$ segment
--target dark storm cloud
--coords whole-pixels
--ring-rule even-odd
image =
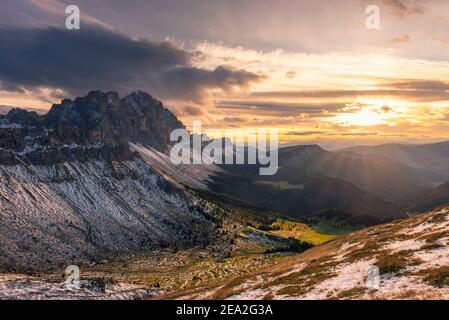
[[[98,27],[86,26],[78,31],[71,31],[55,28],[47,28],[29,29],[9,27],[0,28],[0,85],[3,90],[18,91],[25,89],[47,88],[60,89],[74,95],[83,94],[91,89],[112,90],[124,93],[140,88],[152,91],[169,98],[198,100],[202,98],[205,89],[211,88],[227,90],[235,86],[241,87],[251,84],[251,82],[260,80],[260,76],[244,71],[232,70],[226,67],[219,67],[214,70],[199,69],[192,66],[192,60],[198,55],[179,48],[168,42],[159,43],[133,39],[125,35]]]
[[[212,71],[190,67],[173,68],[164,74],[164,81],[168,90],[174,90],[182,96],[195,101],[201,99],[204,93],[204,90],[211,89],[221,89],[226,91],[230,90],[234,87],[239,87],[244,88],[253,83],[262,80],[264,77],[242,70],[232,70],[223,66],[221,66]]]
[[[10,90],[14,88],[46,86],[66,89],[70,91],[83,91],[92,85],[97,86],[109,85],[110,81],[117,83],[138,82],[142,76],[147,77],[143,72],[153,71],[149,74],[159,73],[165,68],[187,64],[190,58],[189,54],[174,47],[167,43],[155,43],[136,41],[123,35],[102,29],[89,27],[79,31],[70,31],[54,28],[38,29],[4,28],[0,29],[0,75],[2,83],[2,87]]]

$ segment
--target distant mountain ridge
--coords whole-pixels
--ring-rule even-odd
[[[449,181],[443,174],[420,168],[416,168],[381,155],[375,154],[364,155],[351,151],[333,152],[327,151],[316,145],[299,145],[279,149],[279,170],[275,175],[263,177],[258,176],[257,165],[237,166],[223,166],[227,170],[218,174],[210,185],[210,189],[224,196],[227,201],[240,205],[251,206],[261,209],[278,211],[297,218],[304,218],[327,209],[342,209],[354,216],[354,221],[380,222],[391,218],[404,216],[409,212],[420,212],[449,202],[449,190],[441,188],[432,192],[434,187]],[[435,194],[433,198],[424,195]]]
[[[25,108],[13,106],[7,105],[0,105],[0,115],[6,115],[10,110],[15,109],[23,109],[31,112],[35,112],[42,115],[43,114],[45,114],[49,111],[47,110],[46,110],[38,108]]]
[[[449,141],[435,143],[418,145],[394,144],[386,144],[374,146],[356,146],[338,150],[336,151],[345,152],[349,151],[364,155],[369,155],[378,154],[409,166],[412,167],[423,169],[442,175],[449,176]]]
[[[399,162],[385,158],[364,157],[356,154],[346,153],[338,153],[326,151],[318,146],[309,146],[305,149],[301,146],[297,147],[291,147],[280,150],[280,166],[279,179],[306,176],[326,176],[344,180],[357,186],[363,190],[388,200],[393,201],[405,194],[409,193],[423,186],[445,181],[442,176],[422,169],[413,168]]]

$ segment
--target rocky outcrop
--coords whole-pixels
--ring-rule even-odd
[[[164,155],[160,160],[169,162],[166,152],[170,146],[169,136],[172,130],[185,126],[157,100],[143,92],[135,92],[122,99],[115,93],[92,91],[87,96],[55,104],[47,114],[41,116],[35,113],[15,108],[0,119],[0,271],[32,271],[59,268],[72,264],[95,263],[104,258],[111,259],[167,248],[173,249],[196,246],[206,246],[214,239],[218,225],[213,214],[202,205],[198,205],[199,198],[174,181],[168,179],[139,152]],[[159,167],[169,167],[163,163]]]
[[[17,164],[22,162],[34,164],[53,164],[68,161],[85,161],[90,159],[119,160],[132,160],[133,155],[129,148],[130,142],[153,148],[162,152],[166,151],[170,143],[169,139],[171,131],[177,128],[184,128],[183,124],[159,101],[142,91],[135,92],[121,99],[117,93],[113,92],[104,93],[99,91],[92,91],[87,96],[78,98],[74,100],[65,99],[59,104],[55,104],[46,115],[40,116],[36,113],[14,108],[4,116],[0,116],[0,164],[7,165]]]

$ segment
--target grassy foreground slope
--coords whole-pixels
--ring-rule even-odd
[[[203,287],[174,293],[162,298],[199,299],[445,299],[449,298],[449,207],[443,209],[362,230],[339,238],[323,245],[317,246],[298,255],[290,257],[274,266]],[[380,275],[380,281],[377,289],[367,287],[366,282],[373,267],[377,267]]]

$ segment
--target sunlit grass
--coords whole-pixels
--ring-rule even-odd
[[[287,238],[291,237],[304,242],[307,242],[314,245],[318,245],[332,240],[337,238],[339,230],[335,230],[335,233],[326,233],[322,232],[315,228],[309,226],[305,224],[298,222],[289,220],[277,219],[271,226],[273,230],[269,232]]]

